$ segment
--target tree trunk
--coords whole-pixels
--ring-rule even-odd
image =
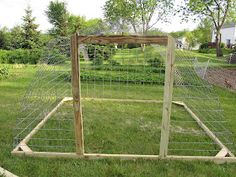
[[[223,55],[221,48],[221,38],[220,31],[217,31],[216,34],[216,56],[218,57],[222,57]]]

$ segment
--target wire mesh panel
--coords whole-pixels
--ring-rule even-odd
[[[43,53],[43,56],[40,60],[37,71],[34,78],[28,88],[21,102],[21,111],[17,120],[16,129],[15,128],[14,147],[18,144],[46,117],[65,96],[71,96],[71,86],[70,82],[71,74],[70,49],[70,38],[58,38],[49,42]],[[74,136],[73,119],[73,109],[71,106],[70,110],[64,111],[59,110],[45,125],[40,128],[36,128],[37,132],[29,141],[28,145],[32,150],[51,151],[57,150],[62,152],[67,149],[68,142],[73,143],[74,141],[73,136],[67,137],[68,132],[72,132]]]
[[[152,45],[148,44],[143,47],[139,44],[122,44],[118,45],[114,44],[98,45],[87,43],[79,45],[81,91],[84,126],[85,151],[88,152],[154,154],[158,154],[159,150],[160,131],[160,127],[162,115],[162,108],[165,68],[165,47],[158,45]],[[60,38],[51,41],[45,49],[43,58],[40,61],[36,75],[24,97],[22,103],[22,115],[18,120],[15,132],[15,146],[23,140],[27,145],[32,151],[49,152],[75,152],[75,145],[74,116],[72,99],[62,102],[63,98],[71,98],[71,61],[69,57],[70,51],[70,40],[66,38]],[[36,130],[27,142],[23,139]],[[36,126],[43,121],[47,122],[41,126]]]
[[[206,125],[218,139],[234,153],[235,149],[233,142],[232,133],[229,131],[222,107],[221,107],[219,98],[215,91],[213,86],[208,82],[207,75],[210,65],[209,61],[207,62],[201,62],[196,58],[194,58],[188,51],[176,50],[175,77],[175,86],[173,96],[173,100],[180,101],[184,103],[188,109],[202,121],[202,124]],[[171,120],[171,131],[169,151],[170,154],[188,155],[215,156],[222,147],[211,138],[205,129],[202,129],[190,113],[183,106],[174,106],[173,108]]]
[[[162,114],[162,106],[164,83],[165,67],[165,58],[160,53],[165,53],[165,48],[158,45],[147,45],[143,48],[137,44],[130,44],[116,45],[112,44],[106,45],[85,44],[81,53],[81,87],[82,97],[88,99],[82,100],[83,112],[85,144],[85,152],[94,153],[110,153],[151,154],[159,154],[160,128]],[[155,100],[156,102],[145,103],[149,100]],[[88,58],[84,57],[83,53],[87,53]]]
[[[158,158],[164,148],[164,158],[166,151],[165,147],[168,147],[168,155],[191,156],[215,156],[224,149],[228,156],[233,156],[235,149],[232,138],[232,133],[228,130],[227,122],[220,104],[220,100],[212,85],[213,75],[216,68],[212,68],[211,62],[201,62],[188,51],[179,50],[171,51],[170,46],[157,45],[151,37],[147,38],[146,43],[139,41],[143,38],[137,37],[131,42],[129,36],[125,42],[114,42],[112,37],[95,37],[95,42],[91,41],[94,37],[77,37],[76,45],[71,46],[69,38],[60,38],[50,41],[44,51],[43,57],[38,65],[38,70],[23,99],[20,112],[15,131],[14,144],[20,151],[29,152],[77,152],[77,156],[95,153],[100,154],[125,154],[154,155]],[[170,132],[168,126],[168,113],[171,107],[165,107],[168,100],[172,108],[170,116]],[[167,38],[158,38],[161,45],[166,44]],[[172,100],[172,85],[171,78],[174,71],[174,87]],[[162,147],[163,131],[168,135],[163,139],[168,141]],[[78,141],[77,129],[80,128],[80,136],[85,140]],[[84,142],[84,149],[78,154],[78,143],[81,147]],[[71,60],[70,52],[74,55],[76,60]],[[79,122],[82,126],[80,127],[76,119],[84,120]],[[74,82],[78,75],[76,89]],[[80,63],[75,63],[78,55]],[[75,96],[75,88],[78,95]],[[176,59],[174,65],[174,54]]]
[[[90,44],[85,46],[89,57],[89,60],[82,58],[81,65],[81,73],[82,89],[82,93],[83,97],[104,98],[129,99],[162,99],[162,94],[158,94],[159,90],[163,89],[164,81],[164,59],[159,53],[159,46],[147,46],[143,52],[140,46],[134,44],[117,46],[117,48],[113,45],[94,45]]]

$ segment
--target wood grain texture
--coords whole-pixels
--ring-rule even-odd
[[[131,35],[127,36],[121,35],[112,35],[106,36],[102,35],[100,36],[78,36],[78,43],[80,44],[84,43],[97,44],[127,44],[131,43],[136,44],[152,44],[167,45],[168,37],[166,36],[137,36]]]
[[[160,147],[160,151],[159,153],[161,158],[165,158],[167,156],[168,150],[169,134],[170,120],[172,101],[173,86],[174,78],[174,71],[175,51],[175,39],[170,36],[168,37],[167,56],[165,72],[165,78],[164,93],[163,112],[162,117],[161,136]]]
[[[109,154],[89,153],[84,153],[83,155],[79,155],[76,153],[67,153],[47,152],[34,152],[30,153],[18,152],[14,152],[13,154],[20,156],[38,157],[49,158],[63,158],[82,159],[111,159],[130,160],[142,159],[149,160],[158,160],[163,159],[158,155],[151,155],[131,154]],[[171,160],[190,161],[207,161],[214,162],[219,164],[224,163],[236,163],[236,158],[234,157],[225,157],[205,156],[181,156],[173,155],[169,155],[164,158],[167,160]]]
[[[229,154],[228,153],[227,149],[222,148],[216,155],[215,157],[225,157]]]
[[[6,177],[19,177],[6,170],[1,167],[0,168],[0,175]]]
[[[73,102],[74,114],[75,130],[75,134],[76,150],[77,154],[82,155],[84,152],[84,145],[83,126],[82,112],[81,103],[81,93],[80,74],[80,61],[78,53],[79,53],[78,35],[76,34],[74,34],[71,38],[71,57],[72,77],[72,88]]]

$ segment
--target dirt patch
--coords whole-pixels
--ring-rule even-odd
[[[225,68],[218,68],[216,69],[208,69],[206,74],[205,79],[210,83],[214,85],[216,85],[222,87],[228,88],[232,90],[236,90],[236,68],[229,68],[231,69]]]

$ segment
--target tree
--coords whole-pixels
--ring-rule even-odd
[[[32,17],[32,11],[29,5],[25,10],[25,16],[23,17],[22,34],[23,40],[22,47],[25,48],[30,49],[34,48],[38,46],[39,39],[39,35],[40,33],[41,32],[37,31],[38,25],[34,23],[35,21],[35,17]]]
[[[9,32],[7,28],[6,27],[2,27],[4,28],[0,29],[0,49],[9,49],[9,42],[10,44],[9,39]]]
[[[184,19],[188,19],[193,16],[196,18],[204,19],[207,18],[211,19],[214,26],[215,33],[216,49],[216,56],[219,57],[223,55],[220,45],[221,43],[221,35],[220,33],[221,29],[225,22],[228,14],[234,11],[235,7],[235,0],[185,0],[185,4],[181,6],[182,7],[178,10],[183,12]]]
[[[196,41],[201,44],[204,43],[211,41],[212,35],[212,25],[213,25],[211,20],[207,18],[203,19],[195,30],[194,29]]]
[[[57,0],[55,1],[50,1],[50,3],[46,11],[45,12],[47,16],[49,21],[53,26],[52,30],[50,30],[50,33],[54,35],[65,36],[69,35],[68,34],[68,14],[67,7],[65,2],[60,2]]]
[[[166,21],[168,16],[171,12],[171,10],[173,6],[173,0],[158,0],[160,1],[154,0],[108,0],[105,4],[103,8],[105,13],[105,18],[111,23],[115,23],[120,22],[118,23],[122,26],[123,30],[126,24],[130,26],[132,26],[134,32],[136,33],[147,34],[148,30],[149,30],[156,24],[160,21]]]
[[[80,31],[81,34],[86,35],[92,35],[103,34],[106,30],[107,32],[107,28],[108,28],[103,20],[99,18],[93,18],[95,19],[91,19],[86,21],[85,22]]]
[[[128,30],[128,20],[132,14],[132,12],[129,7],[128,9],[127,6],[131,4],[127,4],[127,0],[107,0],[103,8],[104,12],[104,15],[106,19],[111,26],[111,28],[117,32],[122,34]]]
[[[78,32],[85,27],[86,20],[85,17],[81,16],[69,15],[68,22],[68,33],[70,34],[74,34],[72,33]]]
[[[23,31],[21,27],[22,26],[16,26],[12,28],[10,32],[10,48],[13,49],[18,49],[22,47],[23,43]]]
[[[196,33],[196,31],[188,31],[188,33],[187,31],[185,35],[184,35],[186,39],[187,45],[188,43],[188,48],[189,50],[196,46],[197,42]]]

